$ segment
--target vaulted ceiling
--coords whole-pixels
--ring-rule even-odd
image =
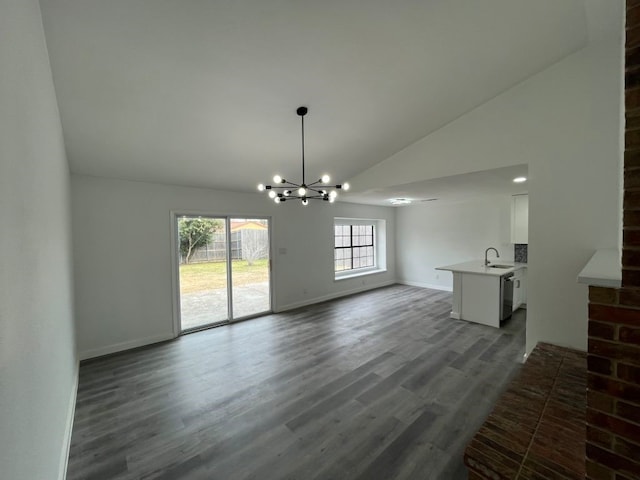
[[[586,44],[585,0],[339,0],[41,0],[43,19],[71,171],[82,174],[239,191],[254,191],[257,182],[269,180],[275,172],[298,178],[300,171],[300,121],[294,110],[303,104],[310,109],[305,119],[307,172],[311,177],[327,172],[337,181],[351,178]]]

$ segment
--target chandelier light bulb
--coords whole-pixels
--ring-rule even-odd
[[[274,197],[275,199],[277,195],[275,191],[274,190],[270,190],[268,194],[269,197],[273,199]]]
[[[330,203],[334,203],[335,201],[336,196],[329,196],[329,201]]]
[[[307,192],[305,188],[304,187],[300,187],[298,191],[298,193],[301,197],[302,196],[306,195]]]
[[[321,182],[326,184],[330,182],[330,176],[326,174],[321,177]]]
[[[292,192],[289,190],[287,190],[283,192],[284,196],[290,196]]]
[[[308,199],[304,198],[302,200],[302,205],[307,206],[309,202]]]
[[[337,192],[334,190],[332,190],[329,194],[329,198],[331,199],[335,199],[337,196]]]
[[[274,198],[274,202],[276,203],[280,203],[281,201],[280,197],[275,196],[277,197]]]
[[[265,188],[264,184],[260,183],[257,187],[259,191],[264,191],[265,189]]]
[[[276,175],[273,177],[273,181],[276,183],[282,183],[282,179],[283,180],[281,176],[280,175]]]
[[[350,187],[349,183],[344,183],[342,186],[343,190],[348,191]]]

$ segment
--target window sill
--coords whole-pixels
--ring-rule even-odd
[[[335,276],[334,281],[338,281],[355,278],[387,272],[387,269],[378,268],[369,269],[356,272],[358,273],[341,274]]]

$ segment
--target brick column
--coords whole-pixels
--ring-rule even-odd
[[[589,287],[589,318],[586,470],[588,480],[628,480],[640,478],[640,0],[627,0],[625,59],[625,136],[622,289]]]
[[[589,331],[588,364],[587,425],[586,467],[587,478],[595,480],[619,480],[640,478],[640,308],[640,303],[634,300],[627,305],[629,295],[638,299],[639,292],[635,289],[616,289],[589,287]]]

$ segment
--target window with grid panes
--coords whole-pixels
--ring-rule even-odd
[[[334,268],[335,272],[371,267],[375,267],[375,256],[374,239],[375,225],[334,225]]]

